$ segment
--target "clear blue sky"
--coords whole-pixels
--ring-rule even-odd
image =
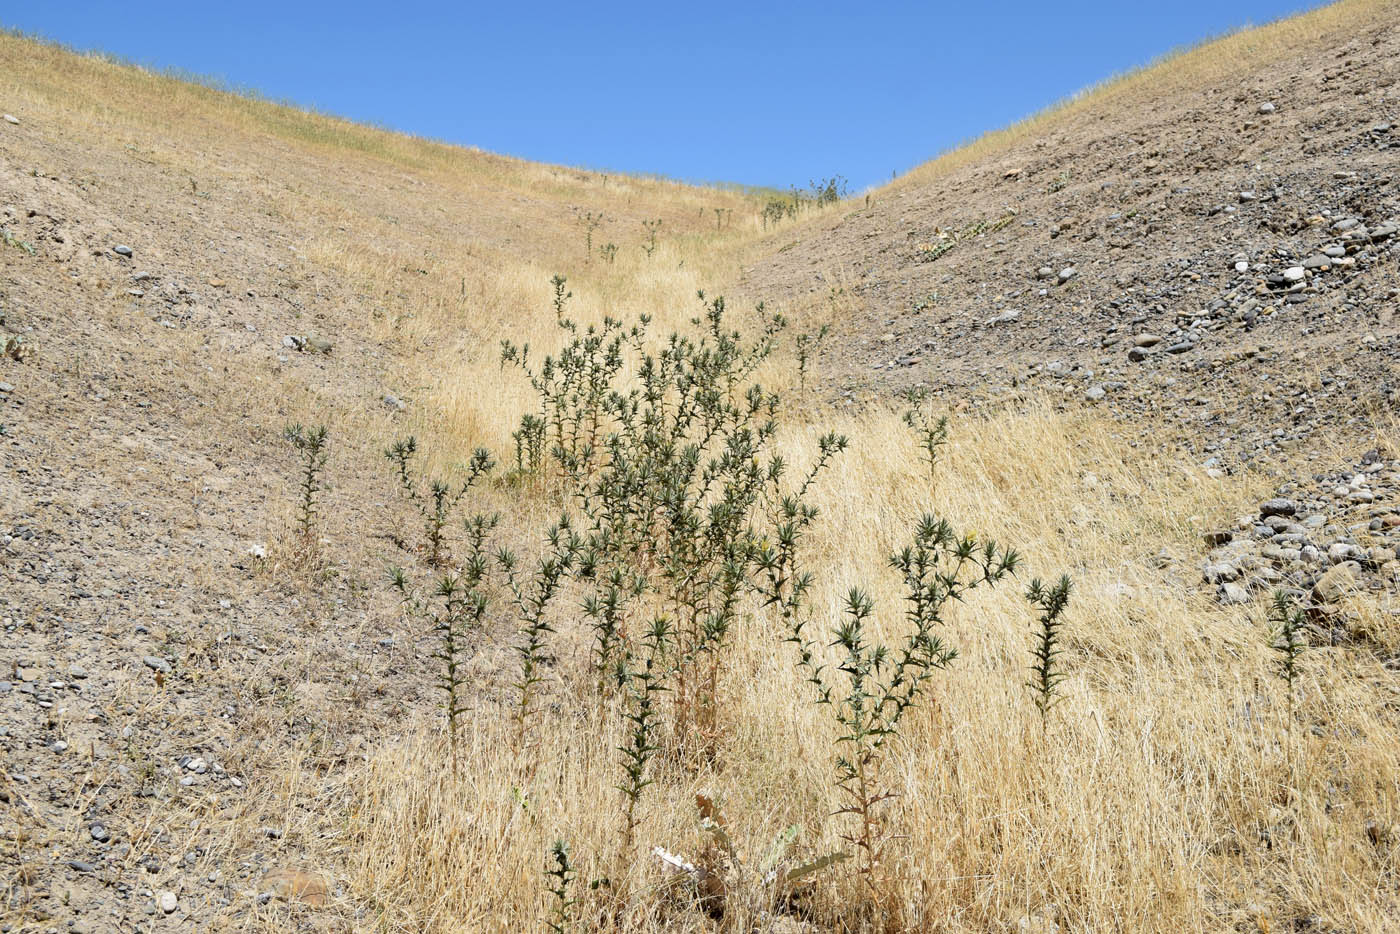
[[[84,49],[99,49],[149,65],[184,69],[343,116],[529,159],[706,181],[719,180],[781,187],[834,173],[848,177],[853,191],[887,180],[959,142],[1027,115],[1085,86],[1178,47],[1243,25],[1265,22],[1318,4],[1307,0],[1085,0],[1057,3],[1044,0],[755,4],[710,0],[570,3],[253,0],[42,0],[4,5],[0,23]]]

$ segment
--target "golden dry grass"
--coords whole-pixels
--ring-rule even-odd
[[[1258,610],[1222,609],[1194,587],[1199,528],[1224,523],[1261,491],[1126,451],[1101,424],[1036,409],[958,423],[939,489],[928,491],[922,465],[892,415],[832,422],[854,441],[815,497],[822,510],[811,566],[822,568],[814,601],[834,624],[847,586],[868,585],[886,621],[897,620],[902,595],[880,566],[922,510],[930,510],[1025,549],[1032,573],[1074,576],[1064,697],[1044,734],[1025,688],[1032,620],[1017,582],[959,607],[946,635],[964,656],[936,685],[889,755],[891,851],[882,890],[884,922],[901,930],[1008,931],[1050,917],[1071,930],[1279,930],[1313,914],[1342,930],[1382,930],[1396,918],[1392,843],[1377,847],[1367,835],[1367,821],[1390,826],[1400,805],[1394,686],[1370,652],[1320,648],[1309,655],[1294,738],[1296,773],[1287,774],[1282,687],[1271,671],[1268,629]],[[653,844],[697,859],[704,841],[692,803],[699,790],[721,793],[741,848],[755,860],[783,825],[799,824],[811,853],[839,847],[833,774],[834,724],[809,695],[772,620],[753,607],[726,659],[721,703],[727,731],[714,762],[696,772],[664,758],[648,794],[640,845],[620,855],[619,716],[596,702],[576,657],[560,667],[550,689],[551,712],[535,747],[519,749],[500,698],[482,700],[472,720],[463,780],[454,782],[433,725],[375,758],[354,807],[347,861],[356,867],[354,888],[374,892],[389,930],[516,929],[544,912],[542,869],[552,839],[569,839],[585,877],[625,878],[622,929],[708,929],[709,921],[673,891],[646,852]],[[859,885],[838,870],[816,887],[807,904],[817,928],[859,926],[843,909],[859,900]],[[482,682],[499,684],[511,658],[499,648],[478,659]],[[810,450],[815,433],[803,428],[786,439],[795,458]],[[1159,570],[1151,558],[1163,549],[1182,557]],[[562,625],[564,646],[582,622]]]
[[[1074,576],[1063,699],[1043,733],[1024,686],[1033,618],[1015,581],[957,608],[946,634],[963,656],[935,685],[887,756],[889,830],[895,835],[878,890],[885,928],[946,931],[1283,930],[1316,914],[1323,930],[1381,931],[1400,923],[1395,878],[1398,837],[1366,833],[1400,823],[1400,750],[1394,678],[1368,649],[1320,648],[1307,655],[1289,773],[1281,695],[1259,609],[1221,608],[1197,588],[1201,530],[1230,523],[1268,491],[1259,477],[1211,481],[1192,465],[1125,444],[1118,426],[1036,405],[957,421],[937,488],[929,488],[913,442],[893,411],[851,416],[804,405],[781,441],[796,463],[806,462],[821,430],[845,431],[853,445],[815,488],[821,515],[811,542],[815,606],[834,624],[847,587],[868,586],[893,639],[901,597],[884,561],[925,510],[1020,548],[1032,574]],[[541,166],[354,126],[3,36],[0,48],[7,107],[48,113],[74,131],[129,146],[216,191],[257,191],[304,240],[299,278],[336,280],[360,299],[341,322],[375,339],[420,402],[409,422],[442,464],[481,443],[507,453],[511,428],[533,402],[523,379],[496,366],[500,339],[531,343],[537,355],[558,346],[547,280],[568,274],[576,317],[656,315],[655,333],[682,326],[698,308],[693,294],[735,283],[744,259],[766,245],[753,202],[733,193]],[[438,715],[426,705],[390,728],[344,781],[311,789],[296,750],[277,762],[263,800],[325,833],[308,859],[341,876],[364,931],[518,930],[537,927],[547,908],[542,872],[552,840],[568,839],[585,881],[607,875],[613,888],[582,897],[626,930],[711,930],[719,924],[663,880],[650,846],[698,858],[703,843],[692,801],[699,790],[719,792],[741,851],[755,858],[783,825],[801,825],[804,853],[839,846],[833,773],[835,726],[795,673],[793,652],[754,604],[726,654],[721,691],[724,731],[715,761],[695,770],[664,754],[646,796],[637,846],[620,851],[619,711],[593,698],[582,618],[569,602],[558,624],[558,655],[534,742],[522,748],[507,717],[514,666],[507,619],[473,662],[477,691],[460,778],[453,776]],[[1133,75],[919,169],[900,185],[976,160],[1085,108],[1119,106],[1271,56],[1365,14],[1377,0],[1353,0],[1259,31],[1241,34]],[[801,903],[815,929],[859,927],[860,881],[841,866],[819,877]],[[577,209],[616,217],[617,263],[585,258]],[[348,462],[373,470],[384,420],[346,414]],[[519,541],[538,533],[550,504],[496,491]],[[1379,644],[1400,644],[1394,619],[1361,602]],[[643,256],[641,219],[665,219],[659,252]],[[786,349],[764,378],[791,390],[791,362]],[[305,409],[318,394],[278,384]],[[718,231],[711,210],[732,208],[734,223]],[[797,327],[812,326],[814,309],[796,308]],[[254,922],[282,930],[279,915]]]

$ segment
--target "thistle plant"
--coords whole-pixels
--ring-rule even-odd
[[[591,619],[594,633],[593,668],[597,672],[604,675],[617,673],[624,657],[629,643],[627,628],[627,606],[643,594],[647,587],[646,576],[639,574],[628,575],[621,566],[614,565],[599,582],[594,592],[586,597],[583,604],[584,613]],[[588,560],[591,566],[596,560],[597,551],[590,551]],[[600,688],[606,683],[600,680]]]
[[[1034,703],[1041,717],[1043,731],[1047,728],[1049,709],[1060,699],[1057,688],[1064,676],[1056,659],[1061,653],[1059,641],[1063,622],[1062,615],[1068,604],[1071,586],[1070,579],[1066,574],[1053,586],[1047,587],[1038,579],[1033,579],[1026,596],[1029,602],[1040,611],[1032,652],[1031,678],[1027,683]]]
[[[557,274],[550,279],[553,290],[553,297],[552,302],[557,319],[562,319],[567,300],[572,297],[572,291],[566,291],[567,278]]]
[[[517,693],[515,712],[518,742],[524,746],[530,721],[535,712],[539,686],[544,680],[542,670],[554,662],[546,644],[547,637],[555,631],[550,621],[549,611],[578,555],[581,543],[566,514],[546,532],[546,552],[539,558],[528,580],[522,578],[516,556],[505,548],[496,553],[496,563],[503,574],[520,621],[521,642],[515,648],[521,664],[519,679],[513,685]]]
[[[972,589],[995,584],[1016,569],[1019,555],[990,541],[980,546],[973,535],[957,537],[948,522],[925,515],[917,525],[912,544],[889,558],[904,580],[906,634],[895,650],[868,640],[867,627],[874,605],[862,591],[853,588],[847,596],[844,619],[835,629],[832,647],[837,649],[839,681],[829,677],[820,646],[806,634],[810,619],[801,614],[789,619],[789,640],[799,648],[799,669],[814,688],[817,702],[831,708],[841,730],[836,761],[836,784],[844,801],[837,813],[849,816],[850,828],[842,837],[862,856],[860,870],[871,890],[888,835],[880,805],[894,794],[883,788],[880,773],[885,742],[897,734],[904,714],[914,706],[934,672],[945,668],[957,657],[956,649],[945,645],[934,629],[943,623],[943,611],[949,601],[961,602]]]
[[[440,647],[432,656],[442,664],[436,681],[444,694],[443,707],[446,719],[454,776],[459,770],[459,739],[461,718],[466,712],[466,665],[471,653],[471,639],[483,627],[489,604],[486,588],[488,572],[487,539],[499,522],[499,516],[476,515],[465,522],[469,547],[467,559],[461,571],[442,574],[427,594],[420,594],[411,587],[406,572],[400,568],[391,568],[388,573],[391,584],[400,594],[406,611],[429,622],[440,640]]]
[[[902,415],[903,421],[917,437],[923,458],[928,467],[931,481],[937,479],[937,465],[941,455],[941,449],[947,444],[948,432],[948,416],[935,416],[926,406],[931,397],[927,389],[912,389],[904,393],[903,397],[908,406]]]
[[[816,515],[803,500],[816,475],[846,442],[831,435],[823,439],[816,465],[790,488],[786,462],[773,450],[779,415],[779,397],[754,381],[755,370],[772,352],[786,323],[782,315],[756,308],[757,332],[750,338],[731,326],[724,298],[697,294],[702,312],[692,320],[693,333],[677,333],[658,343],[648,341],[646,317],[631,325],[609,318],[585,329],[567,318],[559,322],[570,338],[561,351],[523,368],[539,400],[538,410],[522,417],[517,437],[519,469],[538,469],[536,457],[542,450],[546,471],[589,524],[583,529],[575,577],[592,589],[582,605],[594,629],[593,663],[599,687],[629,685],[630,658],[640,649],[629,630],[629,620],[665,614],[670,621],[665,668],[653,674],[666,682],[678,751],[712,757],[718,745],[724,658],[759,560],[791,564],[790,547],[780,556],[766,551],[790,522],[805,526]],[[790,499],[793,514],[785,519],[781,506]]]
[[[829,332],[829,325],[823,325],[814,332],[805,332],[796,336],[795,345],[798,368],[799,389],[805,391],[808,371],[811,360]]]
[[[848,192],[846,179],[838,175],[809,182],[812,202],[818,207],[834,204],[846,197]]]
[[[556,840],[551,848],[551,862],[546,868],[545,873],[551,898],[551,911],[545,926],[554,934],[564,934],[574,927],[573,910],[578,901],[570,897],[570,887],[576,879],[577,873],[570,859],[568,844],[562,840]]]
[[[643,638],[646,657],[639,669],[623,671],[627,691],[627,700],[625,716],[626,734],[624,744],[619,748],[623,777],[618,787],[623,799],[622,842],[625,855],[633,847],[639,819],[637,809],[644,789],[655,781],[649,774],[648,765],[658,749],[655,735],[658,728],[659,695],[666,691],[666,657],[670,649],[673,635],[670,622],[664,616],[654,619],[650,629]]]
[[[656,250],[658,245],[657,240],[657,234],[662,224],[662,220],[658,218],[653,220],[643,220],[642,223],[647,235],[647,242],[642,244],[642,248],[648,258],[652,256]]]
[[[1281,589],[1275,591],[1268,612],[1269,619],[1274,628],[1271,646],[1276,656],[1276,674],[1284,682],[1287,696],[1287,717],[1286,730],[1288,766],[1292,775],[1292,736],[1295,717],[1295,687],[1300,669],[1300,662],[1307,645],[1305,630],[1307,618],[1305,610],[1297,606],[1291,594]]]
[[[305,427],[298,422],[284,427],[284,436],[299,452],[302,464],[299,486],[300,491],[297,518],[297,530],[303,544],[310,544],[313,540],[313,527],[316,515],[317,498],[322,486],[321,477],[328,458],[328,428],[324,425]]]
[[[420,490],[418,481],[412,475],[412,463],[417,451],[417,439],[411,436],[393,443],[384,452],[385,457],[392,463],[400,491],[419,513],[423,524],[425,559],[430,566],[441,566],[447,558],[445,532],[454,512],[470,489],[496,466],[492,455],[484,448],[477,448],[468,463],[462,469],[464,476],[458,481],[450,484],[444,480],[434,478],[427,481],[426,489]]]
[[[585,228],[586,257],[591,261],[592,251],[593,233],[604,223],[605,215],[601,212],[586,211],[578,214],[579,224]]]

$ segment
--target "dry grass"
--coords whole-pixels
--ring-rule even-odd
[[[1283,930],[1315,914],[1326,930],[1379,931],[1397,924],[1396,835],[1371,840],[1365,828],[1400,823],[1400,753],[1394,679],[1365,648],[1317,649],[1306,658],[1292,775],[1286,773],[1282,708],[1260,611],[1219,607],[1197,588],[1201,529],[1229,523],[1267,491],[1259,478],[1208,480],[1193,466],[1125,445],[1112,424],[1036,406],[957,421],[937,489],[929,489],[913,440],[891,411],[852,416],[805,409],[782,443],[800,464],[826,427],[847,432],[853,445],[816,489],[821,515],[811,544],[816,606],[834,624],[846,587],[868,586],[893,637],[901,598],[884,560],[928,509],[1024,551],[1032,574],[1074,576],[1063,695],[1045,735],[1024,686],[1033,618],[1016,582],[958,608],[945,635],[963,654],[912,717],[887,759],[892,845],[877,892],[884,929],[967,931],[1106,930]],[[358,299],[334,324],[375,342],[415,407],[399,431],[416,430],[441,466],[481,443],[507,455],[510,429],[532,402],[523,379],[496,366],[499,340],[529,341],[539,355],[557,346],[548,277],[568,275],[576,317],[656,315],[655,332],[683,326],[698,309],[694,292],[737,281],[742,262],[764,243],[755,203],[729,192],[541,166],[355,126],[0,36],[0,85],[9,109],[130,147],[219,198],[246,197],[301,237],[301,265],[287,274],[308,285],[333,280]],[[726,656],[721,691],[724,731],[715,761],[697,769],[663,753],[645,800],[638,847],[620,853],[619,715],[592,695],[580,612],[566,602],[537,742],[519,749],[508,712],[514,665],[507,626],[473,661],[479,695],[465,744],[463,778],[454,779],[435,712],[423,703],[338,784],[307,789],[306,750],[287,751],[257,806],[327,830],[306,857],[341,874],[365,931],[519,930],[536,927],[546,908],[542,873],[551,841],[569,839],[585,881],[606,875],[613,887],[582,898],[625,930],[711,930],[718,924],[665,881],[647,851],[653,844],[696,857],[703,843],[692,804],[697,790],[719,791],[742,851],[757,854],[783,825],[800,824],[807,853],[837,846],[831,719],[811,700],[771,619],[753,605]],[[1240,34],[1125,78],[923,167],[897,186],[980,159],[1084,109],[1121,105],[1269,57],[1366,14],[1376,0],[1353,0],[1259,31]],[[817,929],[860,928],[862,892],[853,874],[839,868],[818,879],[800,906]],[[344,413],[335,436],[342,465],[373,471],[389,425],[383,417]],[[594,237],[622,247],[615,265],[585,256],[576,211],[601,210],[616,221]],[[498,491],[518,540],[541,528],[548,504]],[[279,382],[255,395],[309,411],[327,396]],[[1361,603],[1376,640],[1395,649],[1395,620]],[[662,249],[643,256],[641,219],[663,217]],[[764,377],[782,388],[794,380],[786,350]],[[339,700],[304,698],[330,724]],[[330,502],[372,488],[346,478]],[[733,208],[733,226],[715,230],[714,206]],[[250,827],[221,828],[235,849]],[[807,327],[816,309],[788,309]],[[820,314],[842,313],[821,296]]]
[[[940,491],[930,496],[912,442],[890,415],[837,424],[855,443],[821,487],[814,565],[822,569],[815,601],[834,623],[847,586],[869,584],[886,620],[896,620],[901,596],[880,565],[920,511],[930,509],[1025,549],[1034,574],[1072,573],[1077,586],[1071,607],[1064,696],[1045,735],[1025,689],[1032,617],[1015,584],[960,608],[946,635],[964,656],[937,684],[889,758],[890,828],[898,834],[881,894],[888,928],[924,930],[1016,930],[1022,918],[1054,918],[1072,930],[1203,930],[1241,921],[1278,930],[1314,913],[1342,930],[1379,930],[1395,920],[1394,843],[1377,846],[1367,836],[1367,820],[1390,826],[1400,809],[1393,687],[1370,652],[1320,648],[1309,655],[1296,742],[1297,775],[1286,774],[1281,690],[1270,669],[1267,627],[1257,611],[1217,607],[1193,586],[1194,559],[1159,570],[1149,559],[1162,549],[1194,557],[1201,526],[1224,523],[1261,493],[1247,482],[1219,482],[1153,457],[1128,455],[1101,424],[1034,410],[957,423]],[[555,707],[536,748],[516,749],[502,698],[483,697],[475,713],[464,780],[454,783],[432,727],[375,757],[351,820],[353,888],[374,894],[389,930],[516,929],[543,914],[541,870],[551,840],[569,839],[587,877],[625,878],[622,929],[708,929],[708,923],[646,858],[653,844],[697,858],[703,843],[691,802],[697,790],[719,791],[745,851],[758,853],[784,824],[798,823],[816,853],[838,846],[832,779],[834,724],[812,701],[771,621],[755,608],[726,659],[722,706],[728,730],[714,763],[697,771],[664,759],[648,798],[638,851],[619,854],[618,716],[596,702],[576,657],[558,668],[548,696]],[[836,871],[805,902],[817,927],[856,927],[857,884]],[[479,658],[481,682],[499,684],[510,659],[497,650]],[[568,612],[560,643],[575,645],[582,620]],[[813,434],[801,429],[789,439],[795,457],[810,449]]]

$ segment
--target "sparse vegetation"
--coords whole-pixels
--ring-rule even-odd
[[[410,614],[427,622],[440,640],[440,647],[433,657],[441,664],[437,682],[444,695],[443,707],[446,719],[450,754],[455,775],[460,771],[459,741],[461,720],[468,710],[466,664],[471,654],[471,643],[485,623],[489,602],[486,586],[488,573],[487,537],[499,522],[499,517],[477,515],[467,521],[468,552],[461,571],[441,574],[428,594],[420,594],[412,589],[406,572],[401,568],[390,568],[389,578]]]
[[[991,541],[980,545],[972,535],[956,536],[948,522],[927,515],[917,524],[912,544],[891,557],[890,564],[900,573],[905,589],[907,631],[901,644],[893,650],[869,640],[868,624],[875,608],[867,594],[855,588],[847,594],[844,620],[835,628],[833,645],[839,650],[835,670],[841,680],[834,683],[821,659],[820,645],[809,636],[810,619],[793,619],[790,639],[800,650],[798,663],[805,679],[813,686],[817,702],[829,708],[840,726],[835,780],[844,802],[838,812],[849,817],[849,828],[841,836],[860,853],[860,868],[869,894],[878,898],[883,888],[876,876],[890,832],[880,806],[892,796],[881,774],[885,742],[898,735],[902,719],[924,691],[928,678],[954,661],[958,650],[945,644],[934,629],[942,624],[945,604],[959,602],[975,588],[994,585],[1017,568],[1018,554]]]
[[[232,880],[249,840],[336,882],[324,907],[281,894],[260,905],[262,863],[229,896],[180,906],[208,928],[312,924],[404,930],[853,931],[1391,929],[1395,918],[1394,619],[1366,585],[1326,608],[1293,594],[1287,616],[1219,602],[1198,580],[1202,532],[1229,528],[1282,481],[1264,458],[1207,472],[1171,432],[1135,437],[1103,414],[1035,393],[922,399],[925,429],[958,412],[935,447],[862,384],[850,410],[797,401],[863,337],[850,284],[838,305],[783,297],[797,341],[830,319],[835,333],[792,354],[776,315],[692,303],[698,284],[738,282],[757,254],[806,240],[818,186],[785,197],[532,166],[179,85],[165,77],[1,36],[19,130],[4,130],[16,159],[46,171],[9,222],[45,259],[0,245],[22,267],[10,326],[43,349],[43,372],[0,359],[15,515],[0,534],[11,589],[7,631],[29,647],[7,664],[13,720],[48,693],[5,810],[16,884],[0,914],[17,928],[72,922],[64,892],[92,905],[185,851]],[[930,507],[980,554],[989,535],[1074,576],[1073,602],[1059,614],[1009,580],[943,603],[931,650],[899,682],[917,694],[885,735],[897,667],[917,633],[904,572],[884,560]],[[334,561],[316,594],[291,593],[240,540],[239,517],[291,496],[293,449],[224,441],[277,435],[289,413],[337,425],[310,534]],[[925,266],[901,297],[929,294],[930,370],[961,349],[939,321],[964,311],[954,270]],[[1364,399],[1318,442],[1390,452],[1395,433],[1383,402]],[[226,334],[157,301],[175,277],[196,292],[241,297]],[[1232,56],[1294,64],[1290,43],[1254,34],[1166,75],[1183,87]],[[536,626],[528,612],[554,520],[574,553]],[[1040,197],[1060,164],[1033,158],[1011,182],[995,162],[985,172],[1005,204]],[[285,314],[337,337],[335,357],[273,356]],[[1382,8],[1344,4],[1307,19],[1338,31],[1360,65],[1328,84],[1369,79],[1354,19]],[[123,629],[122,612],[144,623],[110,678],[66,674]],[[86,253],[101,216],[132,232],[136,264]],[[413,511],[386,492],[381,447],[413,431],[412,452],[389,460]],[[46,285],[93,317],[23,313]],[[1065,250],[1100,252],[1080,234],[1117,235],[1077,210]],[[462,486],[478,443],[512,469]],[[1365,528],[1390,501],[1355,506],[1360,550],[1393,536]],[[121,861],[84,834],[98,817],[133,851]],[[162,145],[146,137],[153,114],[176,141],[196,127],[208,146]],[[79,752],[92,794],[54,796]],[[569,211],[576,202],[608,214],[595,244]],[[298,256],[247,263],[244,248],[291,241]],[[1356,168],[1354,212],[1374,209],[1365,158]],[[400,612],[369,580],[396,562]],[[1004,237],[962,246],[1015,253],[1020,218]],[[75,853],[51,854],[52,829],[76,828]],[[107,903],[144,920],[153,895]],[[1102,103],[1142,102],[1134,76]],[[74,482],[69,449],[106,485]],[[438,523],[433,478],[456,500]],[[1152,306],[1138,281],[1124,319]],[[860,624],[839,614],[856,581]],[[1357,266],[1347,287],[1379,297]],[[106,621],[108,585],[128,608]],[[151,210],[149,225],[123,216],[133,202]],[[1310,655],[1308,628],[1336,636]],[[236,226],[251,207],[266,237]],[[644,226],[664,215],[665,250]],[[1029,692],[1049,739],[1036,743]],[[62,704],[50,684],[83,688]],[[212,223],[243,237],[199,236]],[[476,213],[462,237],[460,205]]]
[[[457,508],[474,485],[494,468],[495,462],[490,452],[483,448],[476,449],[462,471],[466,475],[454,483],[435,478],[427,481],[426,489],[420,489],[420,480],[414,476],[414,460],[418,450],[416,437],[410,436],[395,442],[384,450],[384,456],[392,463],[400,492],[417,510],[422,521],[424,540],[423,552],[426,562],[433,567],[442,565],[447,559],[446,530]]]
[[[823,324],[820,328],[799,334],[795,339],[795,343],[799,388],[805,392],[807,377],[812,359],[829,333],[829,325]]]
[[[587,260],[591,261],[593,250],[593,234],[603,223],[606,217],[602,211],[578,211],[578,223],[583,227],[585,234],[585,256]]]
[[[649,259],[654,254],[658,246],[657,239],[657,234],[662,224],[662,219],[642,220],[642,226],[646,232],[647,240],[641,247]]]
[[[948,441],[949,421],[947,415],[934,415],[931,409],[932,397],[926,389],[914,388],[903,394],[906,407],[902,414],[903,422],[915,435],[918,440],[921,454],[929,473],[930,481],[936,481],[941,453]]]
[[[549,883],[549,890],[552,900],[549,917],[546,922],[548,929],[553,934],[564,934],[574,928],[573,910],[577,901],[570,897],[570,886],[574,883],[577,873],[570,860],[568,845],[560,839],[554,843],[551,849],[551,863],[546,869],[545,873]]]
[[[297,533],[304,547],[314,542],[314,526],[317,509],[317,497],[322,487],[322,476],[328,456],[328,428],[324,425],[307,427],[295,422],[284,429],[284,437],[298,452],[301,458],[301,468],[297,517]]]
[[[1042,722],[1042,729],[1048,729],[1048,717],[1051,707],[1060,699],[1058,687],[1064,676],[1058,658],[1062,652],[1061,643],[1062,615],[1068,605],[1071,586],[1070,577],[1062,576],[1054,585],[1046,586],[1038,578],[1033,580],[1027,593],[1027,600],[1039,611],[1038,624],[1032,651],[1031,679],[1026,683]]]

